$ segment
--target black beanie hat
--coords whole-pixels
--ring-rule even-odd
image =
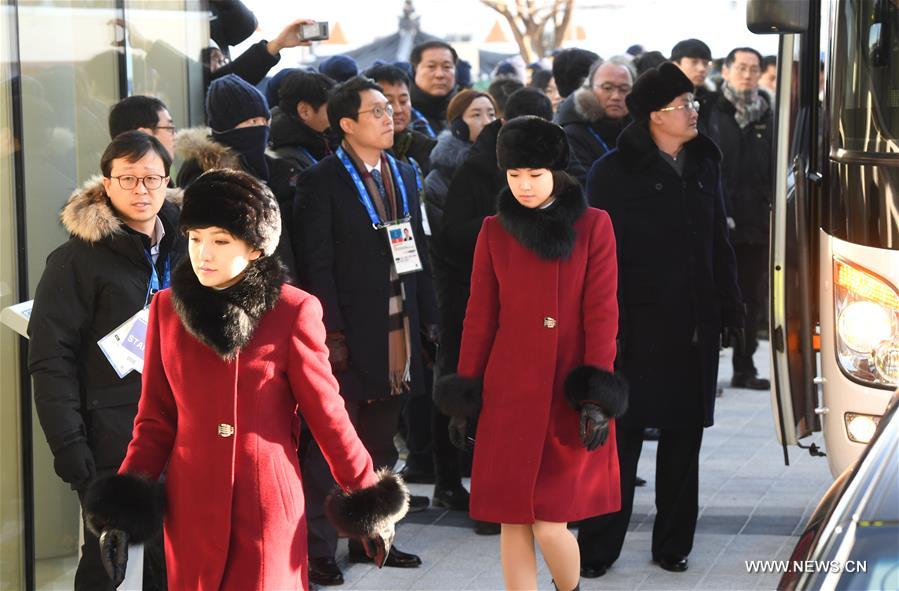
[[[537,116],[522,116],[511,119],[501,126],[497,141],[497,157],[498,167],[503,170],[522,168],[563,170],[567,168],[569,156],[569,144],[564,131],[560,126]]]
[[[637,121],[646,122],[651,112],[659,110],[679,96],[685,93],[690,93],[694,91],[694,85],[678,66],[670,62],[664,62],[657,67],[647,70],[636,80],[630,93],[626,98],[626,102],[630,115]]]
[[[260,91],[236,75],[230,74],[213,80],[208,89],[206,100],[206,110],[209,126],[215,131],[226,131],[234,128],[241,122],[254,117],[261,117],[270,118],[271,114],[265,98]]]
[[[273,255],[278,244],[281,232],[281,216],[277,201],[269,188],[247,173],[232,169],[213,169],[204,173],[188,186],[184,192],[179,228],[185,233],[192,229],[216,226],[224,229],[267,256]]]
[[[562,97],[566,97],[579,88],[588,75],[591,65],[600,58],[595,52],[578,48],[568,48],[560,51],[553,59],[552,70],[558,91]]]
[[[670,60],[675,62],[679,61],[683,58],[698,58],[710,61],[712,58],[710,48],[702,41],[698,39],[693,38],[679,41],[672,49]]]

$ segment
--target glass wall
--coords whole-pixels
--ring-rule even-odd
[[[25,250],[28,298],[32,297],[42,274],[48,254],[68,238],[59,221],[59,213],[69,195],[99,171],[99,159],[109,140],[107,120],[110,107],[126,94],[156,95],[166,103],[178,127],[201,125],[204,119],[200,50],[208,45],[208,13],[202,0],[16,0],[0,4],[0,45],[17,38],[8,32],[18,30],[16,47],[0,47],[0,116],[0,308],[18,302],[21,281],[16,272],[17,250]],[[52,457],[35,413],[31,415],[32,437],[26,442],[19,430],[20,387],[18,338],[8,329],[0,327],[0,463],[0,589],[24,589],[24,520],[29,519],[22,508],[21,454],[30,453],[33,464],[34,577],[36,589],[71,589],[80,548],[80,512],[76,494],[54,474]],[[21,106],[20,121],[21,137],[13,137],[10,106],[13,98],[9,65],[19,73]],[[12,166],[12,152],[18,148],[24,170],[17,188]],[[27,230],[24,236],[16,237],[16,204],[20,205]]]

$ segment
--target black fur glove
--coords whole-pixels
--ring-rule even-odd
[[[454,446],[462,451],[470,451],[473,447],[474,439],[468,435],[468,418],[455,416],[449,418],[448,428],[450,441]]]

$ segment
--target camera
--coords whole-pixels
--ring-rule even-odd
[[[314,22],[300,25],[298,36],[301,41],[316,41],[327,40],[329,37],[329,22]]]

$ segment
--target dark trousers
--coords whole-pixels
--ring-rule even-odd
[[[432,399],[432,390],[433,370],[427,366],[424,371],[424,378],[425,392],[420,395],[405,397],[402,418],[405,428],[403,433],[408,451],[406,463],[412,470],[428,473],[434,473],[433,442],[432,424],[431,415],[433,406]]]
[[[738,280],[746,308],[745,331],[745,348],[738,343],[734,350],[733,361],[733,368],[734,374],[743,374],[755,376],[757,372],[752,357],[758,347],[757,329],[765,315],[765,305],[768,286],[768,260],[769,254],[767,245],[749,244],[735,244],[734,248],[736,256]]]
[[[656,479],[655,502],[657,511],[652,534],[652,554],[654,558],[669,557],[687,557],[692,549],[698,513],[698,488],[699,454],[703,431],[702,427],[675,429],[661,428],[656,459]],[[618,512],[588,519],[582,522],[579,528],[578,542],[583,563],[600,563],[611,565],[620,555],[633,508],[634,486],[643,440],[643,428],[625,428],[617,429],[617,437],[622,493],[622,509]]]
[[[98,538],[83,523],[83,531],[84,543],[81,548],[81,558],[76,570],[74,585],[74,591],[116,591],[101,562],[99,542]],[[163,542],[163,536],[160,532],[154,539],[146,542],[144,546],[143,581],[142,587],[144,591],[164,591],[167,587]],[[79,492],[79,499],[83,501],[83,494]]]
[[[338,537],[336,530],[326,518],[324,508],[326,498],[336,485],[326,461],[319,447],[306,429],[300,460],[305,498],[308,533],[308,553],[310,558],[335,557]],[[359,437],[371,456],[376,470],[383,467],[393,468],[399,456],[393,440],[403,402],[401,397],[390,397],[369,402],[346,401],[347,411]]]

